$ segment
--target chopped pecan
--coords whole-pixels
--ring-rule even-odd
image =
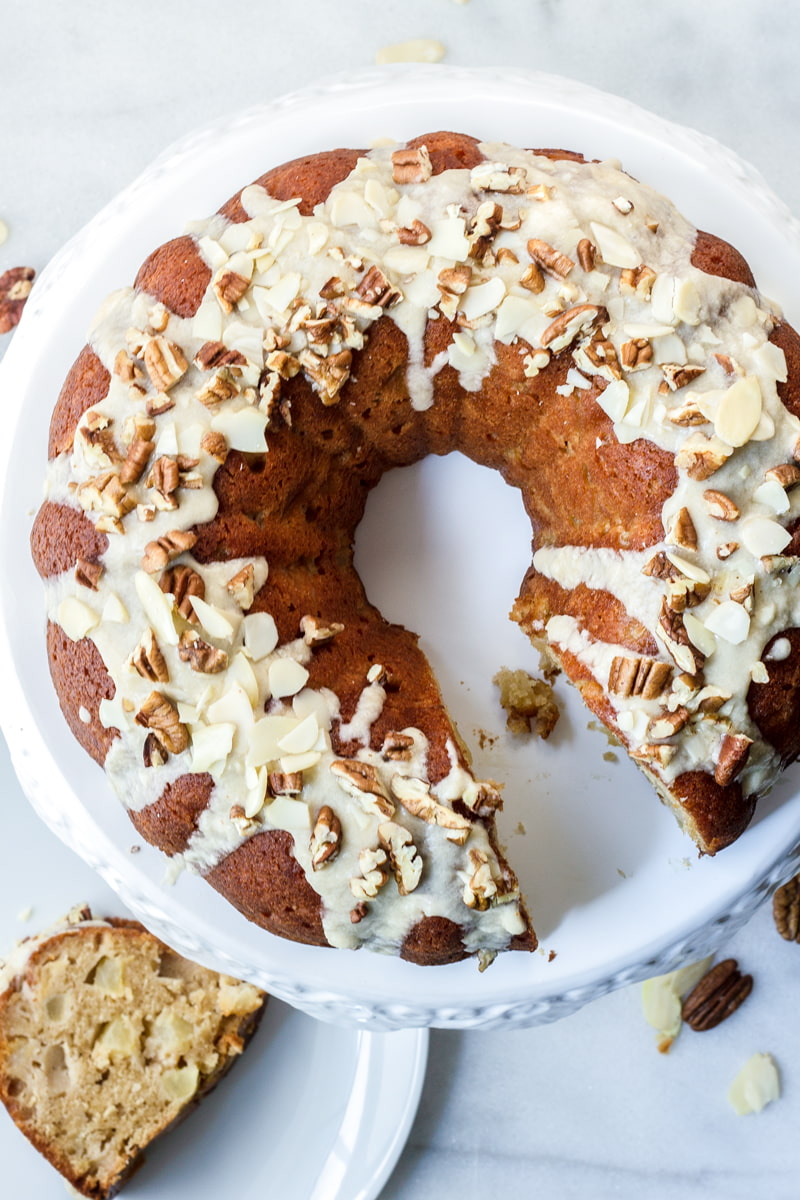
[[[270,772],[268,776],[268,783],[270,792],[273,797],[283,795],[297,795],[302,792],[303,784],[303,777],[301,772]]]
[[[391,787],[395,796],[409,812],[430,824],[434,824],[443,828],[447,839],[463,845],[470,835],[472,823],[458,813],[442,804],[431,794],[430,785],[424,781],[416,778],[399,775],[394,775],[391,781]]]
[[[188,363],[180,347],[163,336],[159,335],[148,340],[143,351],[144,363],[151,381],[158,392],[168,392],[182,377],[188,368]]]
[[[338,759],[331,762],[329,768],[342,789],[360,802],[365,811],[387,818],[394,817],[395,807],[379,777],[376,769],[373,765],[357,759]]]
[[[527,243],[527,249],[530,256],[539,267],[558,278],[564,279],[575,266],[574,261],[567,256],[561,253],[548,243],[539,238],[530,238]]]
[[[35,272],[33,268],[25,267],[18,267],[5,271],[0,277],[0,334],[10,332],[20,321],[23,310],[32,288]]]
[[[751,975],[742,975],[735,959],[726,959],[712,967],[685,999],[682,1008],[682,1018],[695,1031],[705,1031],[715,1027],[738,1009],[752,990],[753,980]]]
[[[693,676],[702,668],[704,656],[690,641],[685,628],[682,615],[670,608],[666,596],[663,601],[656,632],[679,667]]]
[[[625,268],[621,270],[619,287],[622,294],[637,294],[641,300],[648,300],[657,274],[648,265],[642,264],[635,268]]]
[[[665,691],[672,678],[672,669],[669,664],[659,660],[643,657],[620,656],[613,659],[609,676],[608,687],[609,691],[624,696],[641,696],[645,699],[655,699]]]
[[[797,485],[800,481],[800,466],[794,463],[782,463],[765,471],[765,479],[778,483],[787,490]]]
[[[338,622],[331,622],[325,623],[311,615],[306,615],[301,618],[300,627],[304,642],[309,646],[320,645],[332,640],[345,629],[344,625]]]
[[[187,662],[192,670],[199,673],[215,674],[227,669],[229,660],[227,653],[203,640],[195,631],[186,630],[181,634],[178,649],[178,655],[182,662]]]
[[[481,911],[488,909],[498,890],[497,885],[492,873],[489,858],[484,852],[478,849],[471,849],[468,853],[472,874],[463,889],[462,898],[467,907]]]
[[[78,583],[83,586],[96,591],[98,583],[104,572],[103,565],[97,562],[83,558],[78,558],[76,562],[75,571],[75,577]]]
[[[386,821],[378,826],[379,843],[388,856],[390,866],[395,878],[400,895],[407,895],[414,891],[420,882],[423,864],[410,832],[404,827],[393,821]]]
[[[518,264],[519,260],[517,256],[510,247],[502,246],[496,249],[496,260],[498,264],[507,262],[509,263]]]
[[[724,787],[731,783],[745,766],[752,744],[752,739],[742,734],[726,733],[722,739],[714,772],[714,779],[718,785]]]
[[[385,737],[381,751],[382,757],[388,761],[410,761],[415,741],[411,735],[399,732],[390,732]]]
[[[477,193],[481,191],[491,191],[508,194],[521,194],[526,188],[527,174],[524,168],[486,161],[479,164],[471,169],[470,182],[472,190]]]
[[[776,890],[773,897],[773,915],[776,927],[781,936],[786,940],[800,943],[800,875],[796,875]]]
[[[203,370],[215,370],[224,366],[236,366],[245,365],[247,360],[239,350],[228,349],[222,341],[207,341],[200,349],[195,356],[194,363]]]
[[[712,489],[708,489],[703,492],[703,497],[709,515],[719,520],[729,522],[738,520],[740,513],[739,509],[735,502],[722,492]]]
[[[357,924],[361,922],[368,913],[368,906],[364,901],[360,901],[350,912],[350,920],[352,924]]]
[[[169,682],[169,671],[163,655],[158,645],[154,631],[148,627],[131,656],[130,664],[142,677],[153,682]]]
[[[646,766],[652,766],[656,764],[662,767],[668,766],[676,752],[676,747],[665,743],[644,743],[629,750],[629,755],[633,760]]]
[[[403,148],[392,152],[392,175],[394,183],[405,184],[426,182],[432,176],[432,166],[427,149],[424,145],[417,148]]]
[[[662,373],[668,386],[671,391],[682,389],[705,372],[705,368],[700,366],[686,364],[660,363]]]
[[[114,518],[122,518],[135,507],[135,502],[127,493],[118,476],[112,472],[107,472],[87,480],[78,486],[76,494],[81,507],[87,511],[94,510]]]
[[[138,482],[144,472],[148,461],[155,447],[154,441],[136,437],[130,444],[127,450],[125,458],[120,468],[119,477],[121,482],[126,485]]]
[[[402,299],[401,293],[388,280],[378,266],[372,265],[355,289],[355,294],[368,304],[386,308],[390,307]]]
[[[224,435],[216,431],[209,431],[203,434],[201,441],[201,449],[211,457],[221,464],[225,463],[228,452],[228,446]]]
[[[166,412],[175,407],[176,401],[163,390],[154,396],[147,397],[146,404],[146,410],[149,416],[154,417],[161,415]]]
[[[520,278],[519,282],[521,286],[535,294],[539,294],[545,289],[545,282],[544,277],[538,265],[534,262],[531,262]]]
[[[226,589],[243,611],[247,611],[253,604],[255,592],[255,573],[254,566],[248,563],[226,582]]]
[[[162,497],[162,502],[157,505],[162,508],[173,509],[178,507],[174,494],[178,487],[180,480],[180,474],[177,462],[169,456],[160,456],[154,462],[145,482],[148,488],[152,488]]]
[[[578,243],[576,252],[579,264],[584,271],[588,272],[594,269],[596,261],[596,246],[587,238],[582,238]]]
[[[691,397],[684,400],[679,406],[668,411],[667,416],[670,422],[681,427],[693,426],[707,423],[708,419],[699,407],[695,398]]]
[[[653,350],[648,338],[639,337],[626,342],[621,346],[620,359],[623,369],[629,372],[645,369],[651,364],[653,357]]]
[[[190,531],[172,530],[157,539],[146,544],[141,563],[143,570],[151,574],[163,569],[181,554],[193,547],[197,540],[197,536]]]
[[[321,357],[308,350],[303,351],[299,358],[302,367],[315,386],[324,406],[330,406],[338,402],[339,393],[349,377],[352,358],[352,352],[347,348],[327,357]]]
[[[360,875],[350,879],[350,891],[358,901],[364,901],[375,898],[388,879],[389,875],[389,866],[386,852],[381,848],[367,849],[360,851],[358,863]]]
[[[582,332],[604,317],[605,310],[597,306],[584,304],[566,310],[558,315],[544,330],[540,338],[541,346],[556,352],[566,347]]]
[[[689,436],[680,447],[674,459],[675,466],[686,471],[690,478],[700,481],[707,479],[719,469],[727,460],[732,452],[730,447],[716,437],[710,437],[699,432]]]
[[[192,597],[205,598],[205,584],[203,579],[197,571],[185,564],[177,564],[166,569],[159,578],[159,586],[164,593],[168,593],[173,595],[177,609],[185,619],[193,622],[197,620],[191,601]]]
[[[145,768],[158,767],[164,765],[169,757],[168,752],[159,740],[155,733],[150,732],[146,737],[143,747],[143,764]]]
[[[228,367],[221,367],[211,376],[195,394],[195,398],[205,406],[210,408],[235,397],[240,392],[240,383],[235,371]]]
[[[152,691],[135,717],[136,723],[151,730],[163,748],[169,753],[180,753],[189,747],[189,735],[185,725],[181,723],[177,709],[161,692]]]
[[[685,726],[689,719],[689,711],[680,705],[673,711],[664,712],[650,722],[648,733],[657,740],[670,738],[680,732]]]
[[[325,805],[319,811],[311,836],[310,845],[312,869],[317,871],[336,858],[341,847],[342,830],[340,821],[330,806]]]
[[[605,368],[612,378],[621,380],[622,374],[615,346],[609,339],[595,338],[581,348],[583,353],[591,365],[599,371]]]
[[[668,542],[673,545],[693,551],[697,549],[698,541],[696,529],[688,508],[682,507],[668,519],[665,534]]]
[[[667,557],[665,551],[658,551],[649,559],[642,569],[642,574],[654,578],[665,580],[673,580],[678,578],[680,573],[677,568]]]
[[[410,226],[405,226],[398,228],[397,233],[399,242],[404,245],[413,245],[417,246],[426,244],[430,241],[432,234],[428,226],[418,219],[414,219]]]
[[[238,302],[246,293],[250,285],[250,280],[234,271],[228,270],[223,272],[214,280],[213,289],[224,312],[231,313]]]
[[[450,268],[441,269],[437,277],[437,285],[440,291],[459,297],[465,293],[470,283],[472,272],[468,265],[463,264]]]

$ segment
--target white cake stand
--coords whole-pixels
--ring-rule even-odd
[[[719,947],[779,882],[800,867],[800,798],[795,771],[789,771],[739,842],[713,859],[701,860],[629,761],[618,761],[571,690],[559,687],[563,716],[550,741],[515,741],[506,734],[490,680],[500,665],[536,667],[533,651],[506,618],[529,558],[530,531],[516,495],[495,476],[456,456],[390,474],[374,494],[359,534],[357,557],[369,592],[386,614],[420,632],[464,737],[474,746],[477,774],[505,780],[506,809],[499,830],[528,897],[543,947],[539,954],[504,954],[482,975],[472,961],[433,969],[371,954],[331,951],[284,942],[250,924],[198,878],[184,875],[172,886],[165,882],[165,858],[147,846],[130,855],[136,835],[101,772],[74,742],[60,714],[46,662],[42,589],[30,560],[27,537],[41,497],[49,413],[95,310],[106,293],[129,282],[151,249],[217,207],[239,187],[287,158],[337,145],[365,146],[381,136],[404,138],[443,127],[529,146],[566,146],[596,158],[618,157],[632,174],[669,194],[692,222],[734,242],[749,260],[764,292],[778,297],[789,319],[800,324],[800,228],[754,170],[716,142],[578,83],[540,74],[414,66],[335,78],[192,135],[167,151],[57,255],[39,280],[0,370],[4,420],[0,603],[0,718],[22,786],[44,821],[97,871],[156,935],[209,966],[248,978],[315,1017],[383,1030],[412,1026],[507,1028],[551,1021],[622,985],[663,971]]]

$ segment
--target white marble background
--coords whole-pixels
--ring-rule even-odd
[[[717,137],[753,162],[792,209],[800,215],[800,160],[795,152],[800,119],[800,6],[790,0],[762,4],[715,0],[624,0],[600,5],[576,0],[359,0],[307,0],[303,3],[189,0],[142,0],[124,6],[109,0],[0,0],[0,213],[11,233],[0,251],[0,271],[20,263],[41,269],[56,249],[174,138],[225,113],[303,86],[325,73],[369,66],[381,45],[421,35],[442,41],[449,64],[518,66],[575,76]],[[796,1029],[800,947],[781,942],[763,910],[730,946],[757,984],[744,1009],[715,1032],[683,1035],[666,1058],[655,1053],[652,1033],[641,1019],[638,990],[611,996],[558,1025],[523,1032],[479,1034],[433,1032],[427,1082],[412,1137],[381,1200],[431,1200],[450,1195],[634,1200],[796,1198],[800,1189],[800,1038]],[[782,1070],[783,1099],[759,1115],[739,1119],[728,1107],[724,1093],[740,1065],[757,1049],[773,1052]],[[21,804],[17,790],[6,784],[2,804]],[[0,1124],[0,1160],[13,1128]],[[1,927],[10,930],[16,918],[6,911]]]

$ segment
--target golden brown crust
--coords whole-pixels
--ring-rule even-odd
[[[800,756],[800,629],[789,629],[772,638],[766,646],[762,658],[768,664],[769,684],[751,683],[748,693],[748,706],[751,718],[767,741],[775,747],[784,766]],[[792,650],[789,656],[781,660],[770,660],[770,651],[779,639],[787,639]]]
[[[96,563],[108,548],[108,536],[99,531],[83,512],[70,506],[47,501],[43,504],[36,516],[31,534],[31,550],[36,568],[44,579],[72,569],[80,558]]]
[[[129,816],[135,828],[145,840],[169,855],[176,855],[184,852],[202,814],[209,802],[213,788],[213,779],[208,773],[184,775],[167,785],[158,801],[139,810],[129,810]]]
[[[65,379],[51,418],[48,453],[51,459],[71,448],[75,429],[84,411],[106,398],[111,376],[91,348],[85,345]]]
[[[149,293],[180,317],[190,317],[195,313],[200,300],[211,278],[211,272],[201,258],[191,237],[184,235],[156,249],[148,258],[138,272],[135,283],[136,287]]]
[[[91,757],[102,766],[105,760],[108,750],[118,734],[116,730],[104,728],[99,719],[98,711],[101,700],[114,698],[115,689],[98,650],[89,638],[72,641],[56,623],[47,622],[47,647],[50,670],[62,712],[75,738]],[[81,719],[81,710],[90,716],[88,722]]]
[[[698,842],[702,843],[704,851],[711,855],[731,844],[744,832],[752,817],[755,807],[755,798],[743,796],[741,785],[737,781],[722,787],[706,772],[693,771],[684,773],[677,777],[672,786],[675,797],[681,804],[692,832]]]

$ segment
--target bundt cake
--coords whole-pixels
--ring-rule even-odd
[[[106,770],[141,836],[204,877],[248,917],[274,933],[311,944],[372,948],[430,964],[537,944],[515,878],[495,839],[499,786],[476,778],[414,633],[385,621],[368,600],[353,566],[353,537],[369,493],[386,470],[457,449],[519,488],[533,528],[535,554],[511,615],[628,750],[701,850],[711,855],[743,833],[759,797],[800,749],[796,591],[800,340],[759,294],[746,262],[730,245],[691,226],[666,199],[610,163],[559,150],[526,150],[438,132],[397,146],[318,153],[273,169],[146,259],[134,283],[106,301],[59,395],[52,419],[47,497],[32,530],[33,554],[47,587],[49,660],[62,708],[76,738]]]
[[[101,1200],[114,1195],[141,1161],[144,1148],[193,1109],[235,1062],[259,1024],[267,996],[250,984],[219,975],[176,955],[136,922],[117,918],[94,920],[88,910],[77,909],[57,927],[19,944],[5,963],[0,960],[0,1099],[26,1137],[81,1194]]]

